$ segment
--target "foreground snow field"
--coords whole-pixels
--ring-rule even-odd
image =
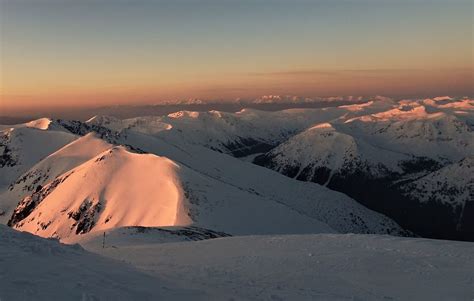
[[[472,300],[474,296],[474,243],[445,241],[413,238],[401,238],[377,235],[333,234],[226,237],[208,240],[189,242],[156,243],[156,237],[141,236],[128,245],[130,232],[126,231],[120,241],[115,232],[114,243],[103,249],[101,237],[83,242],[84,248],[102,255],[130,263],[149,275],[165,279],[184,287],[221,295],[229,294],[237,300]]]
[[[206,300],[210,297],[201,292],[178,288],[177,290],[176,285],[156,277],[149,276],[126,264],[99,256],[86,251],[80,245],[63,245],[54,240],[44,239],[25,232],[19,232],[0,224],[0,300],[162,300]]]
[[[80,245],[62,245],[57,242],[14,230],[0,224],[0,300],[7,300],[374,300],[472,300],[474,296],[474,243],[397,237],[377,235],[343,234],[271,235],[227,237],[197,241],[192,240],[214,237],[221,234],[197,229],[165,229],[131,228],[117,229],[107,235],[105,248],[102,248],[102,236],[88,234],[83,236],[82,244],[86,251]]]

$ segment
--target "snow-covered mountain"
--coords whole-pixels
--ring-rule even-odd
[[[368,207],[384,213],[415,232],[432,237],[474,239],[474,229],[470,227],[457,227],[464,214],[472,215],[469,205],[466,210],[461,210],[460,203],[464,204],[471,190],[469,185],[458,185],[454,183],[473,182],[474,174],[470,168],[456,163],[460,160],[465,160],[474,154],[474,131],[471,121],[474,114],[471,99],[449,99],[449,106],[437,104],[447,99],[441,98],[432,100],[402,101],[393,104],[392,108],[380,107],[380,111],[355,117],[343,116],[330,122],[316,124],[293,136],[270,151],[254,159],[255,163],[275,170],[290,177],[300,180],[316,182],[332,189],[346,193]],[[441,190],[440,186],[426,190],[420,188],[419,178],[424,176],[431,177],[431,173],[448,165],[452,178],[446,187],[452,187],[449,193],[454,202],[447,202],[432,196],[433,190]],[[374,104],[368,103],[361,105],[344,106],[354,111],[363,112]],[[435,218],[441,222],[431,225],[424,222],[423,215]],[[405,192],[415,187],[416,193]]]
[[[316,109],[297,109],[269,112],[247,109],[235,113],[179,111],[168,115],[120,119],[108,116],[96,116],[86,121],[63,120],[43,118],[15,126],[0,126],[0,225],[0,233],[0,300],[37,300],[64,299],[186,300],[191,299],[294,300],[469,299],[473,296],[472,243],[389,236],[380,234],[474,240],[474,136],[474,107],[471,99],[446,97],[414,100],[395,100],[378,97],[363,103]],[[17,230],[25,231],[47,238],[53,237],[70,244],[79,243],[88,251],[77,245],[67,246]]]
[[[341,130],[363,138],[370,139],[373,144],[380,147],[403,153],[407,153],[418,156],[425,156],[441,162],[446,161],[450,162],[464,158],[468,154],[474,153],[474,132],[471,125],[458,117],[459,113],[435,112],[431,113],[427,112],[428,108],[423,105],[415,104],[407,105],[400,105],[400,107],[383,112],[350,119],[339,126]]]
[[[0,127],[0,166],[1,170],[0,185],[0,190],[7,186],[19,176],[30,168],[40,160],[78,137],[76,135],[60,130],[47,130],[49,126],[50,120],[45,118],[24,124],[10,127],[4,126]]]
[[[269,112],[246,109],[236,113],[181,111],[164,116],[141,117],[123,120],[106,116],[96,116],[85,122],[43,119],[5,129],[5,133],[25,130],[44,135],[59,136],[60,142],[51,143],[44,155],[35,157],[19,171],[5,181],[9,188],[0,193],[1,222],[48,237],[55,236],[64,239],[90,232],[125,226],[196,226],[232,234],[349,232],[407,234],[393,221],[364,207],[368,207],[392,217],[406,228],[419,234],[434,237],[470,239],[470,226],[457,227],[462,216],[470,216],[469,193],[461,184],[453,202],[442,202],[428,196],[430,192],[417,188],[417,193],[410,193],[421,179],[450,164],[454,170],[461,168],[454,163],[473,155],[474,144],[471,99],[445,98],[397,101],[379,97],[363,103],[318,109],[297,109]],[[442,221],[434,225],[421,218],[425,213]],[[285,177],[261,167],[244,162],[252,160],[258,164],[282,173]],[[9,149],[4,155],[17,154]],[[472,173],[464,171],[470,181]],[[0,171],[9,172],[8,166]],[[344,192],[348,197],[332,190]],[[450,172],[457,177],[460,173]]]
[[[106,116],[97,116],[88,120],[87,124],[102,126],[117,131],[131,131],[154,136],[158,136],[177,143],[184,140],[190,143],[204,146],[216,151],[227,153],[240,157],[253,153],[267,151],[307,124],[306,118],[294,118],[296,114],[281,114],[245,109],[237,113],[231,113],[215,111],[205,112],[199,112],[181,111],[160,117],[153,116],[149,117],[141,117],[122,120]],[[269,125],[274,122],[283,126],[277,127]]]
[[[454,219],[438,219],[442,224],[451,223],[450,227],[455,229],[460,233],[472,234],[474,230],[474,156],[469,156],[457,162],[448,165],[440,169],[419,178],[413,181],[408,182],[400,187],[401,192],[411,200],[421,202],[421,204],[436,204],[443,208],[448,208],[452,209],[452,214],[457,217]],[[447,211],[447,215],[451,212]]]
[[[189,219],[183,209],[181,191],[177,184],[175,164],[168,159],[150,155],[133,154],[120,147],[113,147],[75,168],[66,172],[21,201],[15,210],[8,224],[17,228],[48,237],[67,237],[73,234],[86,233],[93,229],[98,230],[119,226],[137,225],[148,226],[167,226],[187,224]]]
[[[10,226],[46,237],[67,238],[85,233],[125,226],[185,226],[191,224],[232,234],[297,233],[332,233],[336,232],[383,233],[404,234],[403,230],[387,218],[365,209],[346,196],[312,184],[300,183],[242,161],[201,148],[200,152],[207,153],[210,157],[221,156],[226,167],[250,166],[252,174],[273,179],[274,184],[281,184],[282,193],[274,195],[251,183],[241,183],[214,175],[208,170],[209,166],[203,158],[204,166],[191,167],[185,163],[180,164],[156,155],[131,153],[122,147],[112,147],[86,162],[64,173],[23,199],[15,209],[9,221]],[[294,184],[300,198],[296,200],[290,198],[292,188],[284,194],[283,189]],[[318,212],[311,212],[318,207]],[[173,153],[180,152],[176,148]]]
[[[298,182],[268,170],[217,152],[181,137],[159,134],[172,131],[162,120],[175,118],[167,116],[159,120],[148,118],[123,121],[102,117],[99,126],[97,117],[85,123],[77,122],[53,121],[62,131],[73,133],[79,138],[50,155],[12,182],[9,190],[0,195],[1,204],[5,213],[2,220],[11,226],[47,237],[53,236],[64,239],[90,232],[126,226],[183,226],[192,225],[232,234],[299,233],[330,233],[339,232],[409,234],[393,222],[384,216],[367,209],[348,197],[315,184]],[[123,147],[113,146],[110,142],[127,146]],[[97,134],[85,134],[97,129]]]
[[[474,200],[474,180],[473,176],[474,170],[474,155],[463,159],[455,163],[450,164],[442,168],[406,184],[403,187],[404,191],[415,199],[421,202],[428,202],[436,198],[440,203],[446,203],[455,206],[465,207],[466,203]]]
[[[401,180],[410,181],[457,161],[474,152],[472,99],[443,97],[428,99],[395,101],[389,98],[377,97],[366,102],[333,108],[311,109],[296,109],[273,112],[264,112],[247,109],[237,113],[180,111],[163,117],[151,117],[122,120],[97,116],[91,123],[118,131],[140,133],[154,136],[178,147],[184,141],[251,161],[259,153],[274,147],[254,162],[300,180],[309,180],[346,193],[366,206],[394,217],[408,227],[419,230],[420,234],[438,237],[436,233],[447,226],[439,224],[438,230],[426,229],[418,222],[420,214],[431,211],[440,213],[434,215],[443,220],[449,220],[448,224],[455,224],[460,215],[451,215],[452,208],[437,209],[439,205],[431,203],[422,207],[433,206],[432,210],[420,208],[418,200],[397,201],[405,198],[400,192],[399,186]],[[380,202],[380,198],[401,202],[393,205],[390,200]],[[452,229],[442,237],[453,237]],[[407,207],[413,212],[407,215]]]
[[[262,111],[251,109],[246,109],[233,113],[215,111],[203,112],[180,111],[164,116],[156,116],[140,117],[122,120],[108,116],[95,116],[86,122],[87,126],[92,126],[109,129],[118,132],[136,132],[162,138],[174,143],[180,143],[184,140],[188,143],[204,146],[216,151],[230,154],[236,157],[242,157],[253,154],[267,151],[295,134],[299,133],[313,124],[325,122],[344,116],[356,117],[364,113],[355,109],[355,106],[343,106],[317,109],[293,109],[271,112]],[[392,100],[382,99],[377,101],[371,100],[365,110],[371,111],[393,105]]]

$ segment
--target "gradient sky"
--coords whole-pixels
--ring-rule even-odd
[[[425,96],[446,95],[473,95],[473,0],[356,0],[296,1],[260,0],[246,1],[218,0],[214,1],[92,0],[0,0],[0,111],[39,106],[67,106],[96,104],[157,103],[162,100],[190,98],[220,99],[251,98],[266,94],[287,94],[305,96],[350,95]]]

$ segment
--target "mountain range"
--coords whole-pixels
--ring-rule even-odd
[[[166,115],[120,119],[109,116],[96,116],[85,121],[43,118],[22,124],[0,126],[1,134],[0,222],[15,228],[43,236],[72,241],[87,233],[129,226],[158,227],[194,226],[231,235],[322,233],[366,233],[468,240],[474,240],[472,222],[473,208],[474,101],[468,98],[443,97],[430,99],[400,100],[378,97],[362,103],[335,107],[292,109],[272,112],[247,109],[234,113],[215,111],[180,111]]]

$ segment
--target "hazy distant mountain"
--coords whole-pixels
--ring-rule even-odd
[[[52,118],[71,119],[84,121],[96,115],[111,115],[120,118],[130,118],[144,116],[160,116],[165,115],[179,111],[192,111],[205,112],[213,110],[217,110],[223,112],[237,112],[245,108],[251,108],[266,111],[275,111],[296,108],[317,108],[342,105],[362,102],[367,98],[361,97],[338,97],[316,98],[308,98],[296,96],[273,96],[264,96],[254,99],[241,99],[211,100],[193,99],[161,101],[153,104],[119,105],[113,105],[97,107],[80,107],[73,110],[69,108],[56,108],[56,110],[36,108],[30,111],[26,109],[18,113],[13,113],[9,116],[0,116],[0,124],[10,125],[22,123],[47,116]]]

